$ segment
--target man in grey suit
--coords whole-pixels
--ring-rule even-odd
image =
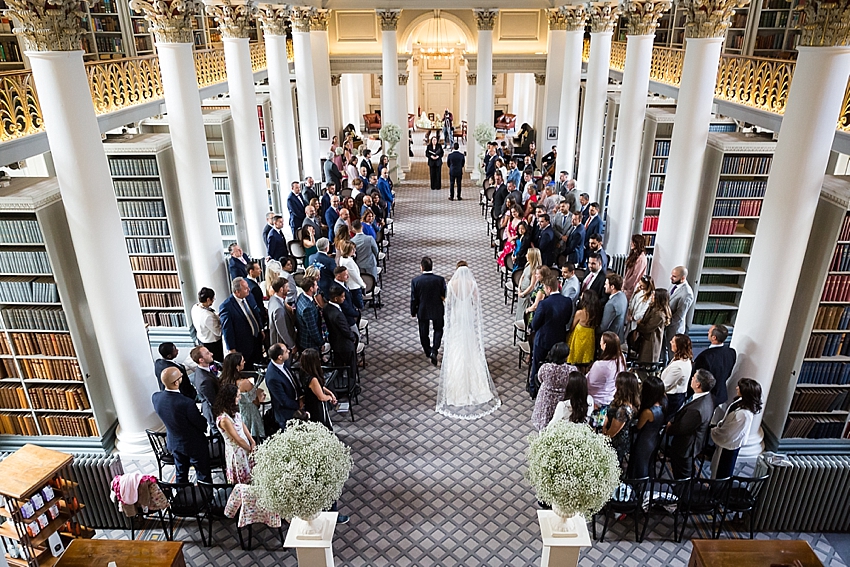
[[[670,280],[672,285],[669,290],[670,300],[671,320],[666,328],[663,349],[663,360],[667,363],[672,357],[669,344],[675,334],[686,333],[686,321],[687,313],[694,301],[694,293],[687,281],[688,271],[684,266],[678,266],[672,269]]]
[[[605,304],[601,323],[599,329],[600,333],[608,332],[612,332],[618,335],[621,343],[625,343],[625,335],[624,328],[628,302],[626,297],[622,291],[623,280],[621,276],[615,273],[612,273],[607,276],[604,289],[608,296],[608,300]]]
[[[190,352],[190,358],[196,363],[197,367],[194,373],[194,383],[202,403],[201,412],[206,419],[213,434],[218,432],[215,421],[215,417],[212,410],[219,389],[217,376],[212,368],[213,360],[212,354],[205,346],[196,346]]]
[[[286,304],[286,298],[288,293],[289,283],[287,279],[281,277],[272,282],[272,287],[273,293],[269,299],[268,309],[269,319],[270,344],[282,343],[291,351],[296,347],[296,341],[294,315],[292,307]]]
[[[378,247],[373,237],[362,232],[362,225],[359,219],[352,220],[352,228],[355,232],[355,236],[351,238],[351,242],[356,246],[356,254],[355,259],[358,266],[361,270],[372,275],[377,280],[378,273],[377,269]]]

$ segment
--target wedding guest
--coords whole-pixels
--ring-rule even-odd
[[[636,329],[638,324],[643,318],[650,306],[654,295],[655,289],[654,281],[651,277],[646,275],[641,277],[633,294],[630,300],[626,320],[626,335],[628,347],[631,351],[637,349],[638,336]]]
[[[552,417],[559,402],[565,399],[566,390],[570,375],[577,369],[566,362],[569,354],[569,347],[563,342],[557,342],[550,350],[548,354],[548,361],[541,366],[538,372],[538,378],[541,385],[536,398],[532,415],[532,423],[536,430],[540,431],[552,421]]]
[[[611,403],[615,395],[615,381],[618,374],[626,370],[626,364],[617,335],[612,332],[604,332],[600,338],[601,355],[592,365],[587,374],[588,390],[593,400],[595,407],[600,408]]]
[[[738,381],[735,400],[730,404],[723,417],[714,428],[710,429],[712,439],[717,447],[711,462],[711,478],[727,478],[733,475],[739,449],[745,443],[753,421],[754,415],[760,412],[762,407],[762,389],[758,382],[749,378],[743,378]]]
[[[301,375],[303,379],[302,383],[306,384],[304,400],[304,407],[310,416],[310,421],[321,423],[331,431],[334,431],[329,411],[328,404],[337,405],[337,398],[326,386],[322,366],[321,354],[316,349],[306,349],[300,359]]]
[[[630,244],[630,251],[626,261],[626,265],[625,274],[623,280],[623,291],[629,301],[630,301],[641,278],[645,276],[647,265],[645,236],[637,234],[632,236]]]
[[[212,307],[215,297],[215,293],[213,289],[206,287],[202,287],[198,293],[198,302],[192,307],[191,312],[192,322],[195,327],[197,336],[199,341],[212,352],[214,359],[220,361],[224,359],[223,350],[221,323],[218,314]]]
[[[221,432],[225,443],[225,475],[229,484],[251,484],[251,463],[249,457],[256,447],[256,443],[243,423],[237,406],[242,395],[234,384],[227,384],[221,388],[213,409],[217,417],[216,422],[218,428]]]
[[[669,304],[669,295],[666,289],[656,289],[651,306],[637,326],[638,338],[638,361],[650,363],[659,361],[662,349],[665,329],[669,323],[671,316]]]
[[[650,476],[651,459],[655,453],[659,440],[659,433],[665,422],[665,416],[667,412],[667,399],[663,382],[657,376],[650,374],[643,381],[640,392],[640,407],[636,426],[637,433],[630,452],[627,476],[631,478],[642,478]]]
[[[669,449],[664,452],[669,456],[674,479],[687,479],[693,476],[694,459],[703,450],[707,437],[714,406],[710,392],[716,381],[709,371],[702,369],[696,371],[691,380],[691,386],[694,391],[694,396],[684,404],[668,423],[666,431],[670,440]]]
[[[684,404],[687,394],[688,384],[692,375],[692,342],[687,334],[677,334],[671,339],[670,347],[674,357],[661,374],[668,400],[668,410],[670,414],[675,413]]]
[[[610,438],[621,466],[625,463],[629,451],[631,422],[636,413],[640,403],[639,392],[640,388],[638,378],[634,373],[625,371],[617,374],[615,382],[615,392],[614,397],[607,410],[605,422],[603,426],[602,433]]]
[[[570,373],[569,378],[564,395],[564,400],[558,403],[550,424],[555,423],[561,420],[567,420],[574,423],[588,423],[590,412],[593,407],[593,399],[588,393],[586,377],[581,372],[575,371]]]
[[[220,379],[220,386],[231,384],[236,386],[240,394],[238,408],[244,425],[253,438],[262,439],[265,435],[263,420],[259,410],[260,405],[265,399],[265,391],[256,387],[247,377],[242,376],[245,364],[244,358],[239,352],[228,354],[223,362],[223,367]]]
[[[568,343],[570,348],[569,363],[579,365],[586,365],[591,363],[595,357],[596,340],[595,329],[601,319],[601,307],[598,296],[594,290],[589,289],[582,292],[578,303],[576,313],[573,319]]]

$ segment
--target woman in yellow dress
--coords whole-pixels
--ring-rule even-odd
[[[572,324],[572,329],[568,342],[570,350],[567,363],[577,365],[586,365],[592,363],[595,355],[596,342],[595,330],[600,321],[601,312],[599,299],[595,291],[589,289],[582,292]]]

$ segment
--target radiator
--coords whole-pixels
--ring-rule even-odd
[[[612,271],[624,277],[625,275],[625,267],[627,256],[626,254],[610,254],[608,257],[608,271]],[[649,275],[652,263],[652,254],[647,254],[647,268],[646,273]]]
[[[850,456],[810,455],[780,455],[765,453],[758,458],[754,475],[758,477],[769,474],[769,478],[760,496],[760,504],[756,519],[757,528],[762,531],[842,532],[850,531]]]

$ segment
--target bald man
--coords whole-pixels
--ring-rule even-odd
[[[671,272],[669,293],[670,297],[669,304],[671,312],[671,321],[665,330],[664,349],[664,361],[668,362],[672,357],[669,344],[674,335],[686,333],[686,321],[687,313],[694,301],[694,293],[687,281],[688,271],[684,266],[676,266]]]
[[[189,482],[189,470],[190,466],[195,468],[197,480],[208,482],[212,482],[208,443],[206,435],[207,422],[198,409],[195,402],[180,393],[180,383],[183,377],[180,371],[173,366],[162,371],[161,380],[165,389],[152,395],[152,402],[156,413],[165,425],[167,433],[167,447],[174,456],[177,483]]]

